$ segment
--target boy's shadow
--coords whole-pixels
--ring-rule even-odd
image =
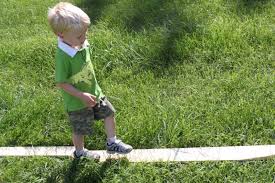
[[[85,169],[86,166],[82,164],[85,163],[89,163],[93,165],[97,162],[84,160],[78,159],[74,159],[71,163],[67,171],[64,176],[64,182],[66,183],[81,182],[85,183],[92,182],[92,183],[101,182],[101,181],[104,177],[105,172],[107,171],[110,166],[106,166],[108,165],[104,162],[100,167],[95,166],[92,170],[89,168],[88,167],[86,172]]]
[[[47,182],[49,183],[51,182],[55,182],[58,177],[62,174],[64,175],[64,182],[67,183],[75,183],[73,182],[82,183],[93,183],[102,182],[102,181],[106,175],[106,171],[107,173],[109,169],[115,169],[117,172],[117,166],[122,166],[126,167],[129,165],[129,161],[122,158],[123,159],[108,159],[101,163],[93,161],[95,160],[84,159],[74,159],[70,162],[68,167],[64,167],[64,169],[60,171],[56,172],[48,178]]]

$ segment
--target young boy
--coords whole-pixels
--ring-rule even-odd
[[[133,148],[116,138],[115,127],[114,109],[111,103],[107,100],[97,82],[90,55],[91,54],[88,41],[86,40],[88,28],[90,24],[90,20],[87,14],[77,7],[69,3],[60,2],[51,9],[49,9],[48,16],[49,23],[53,31],[58,37],[58,46],[56,54],[56,68],[55,79],[57,87],[61,88],[66,110],[68,113],[73,130],[73,143],[75,147],[74,157],[78,158],[82,156],[97,159],[101,158],[96,154],[84,149],[84,135],[91,135],[92,129],[91,127],[94,120],[104,119],[104,123],[107,139],[106,147],[108,153],[129,153]]]

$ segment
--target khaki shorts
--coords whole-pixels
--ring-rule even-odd
[[[101,98],[99,103],[97,103],[94,107],[90,108],[86,108],[76,111],[68,112],[70,122],[72,126],[73,132],[74,134],[79,135],[91,135],[92,133],[92,127],[94,120],[99,120],[104,119],[107,117],[114,115],[115,111],[114,107],[112,105],[107,99],[108,98],[104,97],[102,98]]]

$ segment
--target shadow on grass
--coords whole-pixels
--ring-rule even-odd
[[[185,62],[189,59],[177,51],[176,46],[178,40],[186,34],[191,34],[197,31],[198,26],[198,22],[191,17],[190,17],[188,13],[184,14],[174,1],[158,0],[149,0],[143,1],[137,0],[133,0],[123,4],[122,8],[112,13],[113,17],[112,22],[115,26],[116,22],[116,18],[122,21],[127,32],[132,33],[141,33],[145,30],[150,32],[160,27],[163,31],[161,37],[158,41],[157,49],[147,60],[141,67],[142,70],[148,70],[153,71],[157,75],[161,75],[169,68],[181,62]],[[106,6],[109,6],[109,0],[88,0],[84,0],[79,5],[80,7],[84,7],[93,21],[98,20],[103,11]],[[185,2],[186,7],[195,2]]]
[[[141,66],[141,69],[149,70],[154,72],[156,76],[163,75],[168,68],[173,66],[178,63],[188,61],[182,54],[178,53],[176,46],[178,40],[186,34],[191,34],[197,30],[197,22],[187,15],[182,13],[174,2],[168,4],[166,0],[154,0],[146,1],[145,6],[140,6],[140,0],[135,0],[135,7],[138,7],[131,19],[125,19],[125,25],[129,32],[140,32],[144,29],[148,30],[152,30],[155,28],[161,27],[164,31],[162,35],[163,38],[155,54],[151,57],[147,63]],[[166,7],[169,6],[169,8]]]
[[[88,14],[91,20],[92,25],[93,24],[97,24],[95,23],[100,19],[105,8],[111,4],[115,3],[117,1],[115,0],[82,0],[76,5],[78,6]]]
[[[269,3],[272,0],[238,0],[237,2],[235,1],[232,2],[237,4],[236,5],[238,15],[252,15],[256,13],[263,13],[265,9],[265,5]]]
[[[48,183],[56,182],[63,175],[64,177],[63,181],[66,183],[76,183],[74,182],[81,183],[93,183],[102,182],[102,181],[107,175],[109,170],[113,176],[115,173],[119,173],[119,167],[123,166],[124,168],[128,166],[129,165],[129,161],[128,160],[123,158],[121,159],[108,159],[104,162],[100,163],[93,160],[89,160],[89,159],[84,158],[82,159],[74,159],[67,165],[69,166],[64,165],[64,167],[62,170],[54,172],[54,175],[50,175],[47,180]]]
[[[238,4],[243,6],[247,8],[251,8],[253,9],[264,5],[270,2],[270,0],[239,0],[238,3]]]

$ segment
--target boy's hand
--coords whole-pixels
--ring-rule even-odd
[[[57,86],[61,88],[65,91],[74,96],[79,98],[80,99],[85,103],[87,107],[94,107],[96,104],[96,97],[93,95],[89,93],[82,92],[78,90],[73,86],[71,84],[65,83],[57,83]]]
[[[96,97],[93,95],[89,93],[81,93],[80,98],[86,105],[88,107],[94,107],[96,104]]]

